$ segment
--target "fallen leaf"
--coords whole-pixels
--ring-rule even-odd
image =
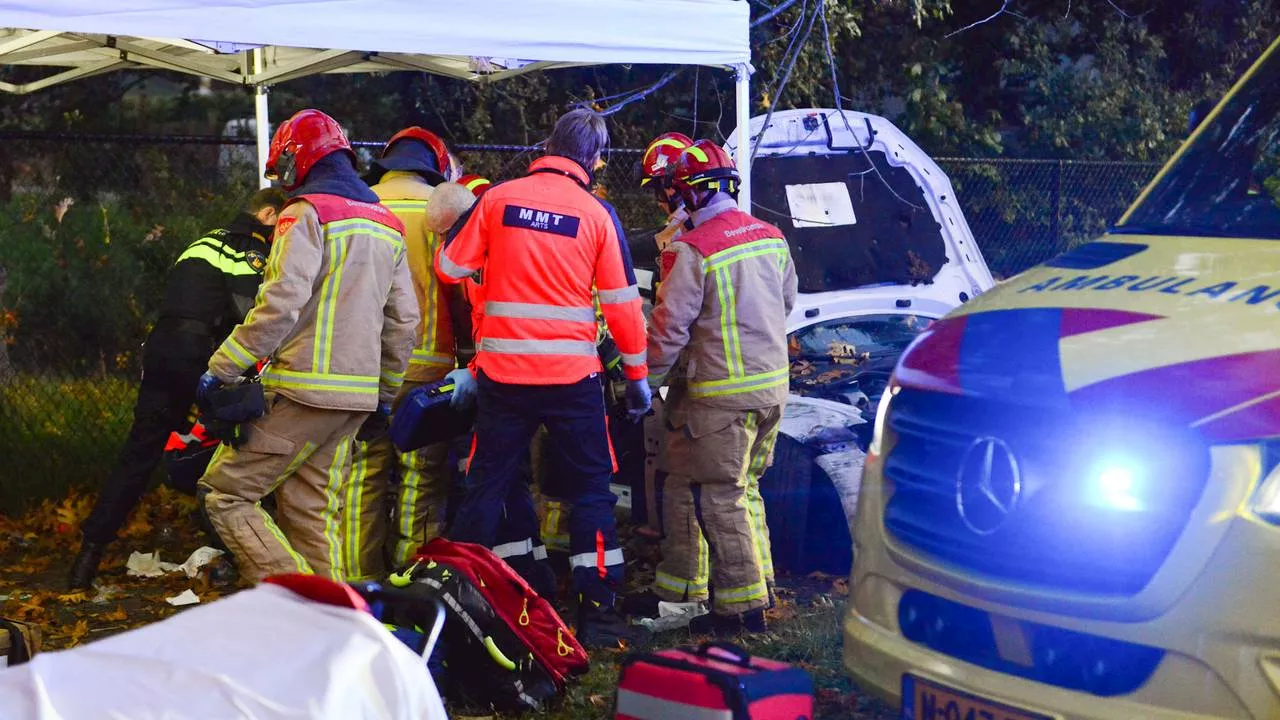
[[[594,695],[590,695],[587,699],[590,704],[596,707],[603,707],[606,703],[606,698],[602,695],[596,694]]]
[[[117,605],[116,609],[113,611],[100,616],[100,620],[111,621],[124,621],[128,619],[128,613],[124,610],[123,606]]]
[[[89,628],[88,621],[81,619],[72,628],[66,647],[73,647],[79,644],[89,633]]]
[[[63,603],[68,604],[79,604],[87,601],[88,599],[87,594],[83,591],[77,591],[59,595],[58,600]]]

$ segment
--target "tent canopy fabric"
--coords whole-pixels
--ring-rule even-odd
[[[606,63],[650,63],[731,66],[749,63],[749,6],[745,0],[493,0],[466,3],[449,0],[121,0],[105,5],[98,0],[0,0],[0,64],[52,66],[51,75],[24,84],[0,83],[0,90],[19,93],[33,92],[58,83],[119,69],[160,68],[246,85],[269,85],[316,73],[408,70],[430,72],[462,79],[500,78],[535,69]],[[264,62],[256,63],[250,51],[261,48]]]

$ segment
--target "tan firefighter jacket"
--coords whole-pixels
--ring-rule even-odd
[[[411,172],[392,171],[385,174],[380,182],[371,188],[383,202],[404,224],[408,263],[421,316],[414,348],[406,375],[407,380],[419,382],[435,382],[455,368],[455,339],[445,290],[434,272],[434,258],[441,238],[426,228],[425,219],[427,205],[434,191],[420,176]]]
[[[661,257],[663,280],[650,320],[648,351],[651,377],[660,378],[672,370],[683,352],[687,363],[683,378],[666,378],[668,382],[686,385],[687,397],[706,405],[730,409],[755,409],[784,403],[788,391],[789,373],[786,322],[797,296],[797,277],[787,243],[779,229],[738,210],[727,194],[694,214],[695,229],[683,233],[671,243]]]
[[[210,359],[209,370],[227,383],[264,358],[272,360],[261,376],[265,387],[299,403],[319,408],[359,411],[374,411],[379,401],[391,403],[403,382],[420,317],[407,263],[401,223],[385,207],[331,195],[312,194],[293,199],[282,212],[255,306]]]

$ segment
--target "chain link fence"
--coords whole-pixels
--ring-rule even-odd
[[[167,270],[188,242],[229,219],[256,186],[255,146],[250,138],[72,135],[30,132],[0,132],[0,512],[16,511],[31,499],[59,496],[72,484],[96,484],[109,473],[128,429],[140,363],[140,345],[155,318]],[[1152,164],[949,158],[939,162],[950,175],[971,228],[994,273],[1006,278],[1100,233],[1116,219],[1158,167]],[[663,220],[650,194],[637,187],[638,150],[615,149],[598,175],[599,184],[628,229],[654,228]],[[538,153],[535,147],[461,145],[454,149],[466,170],[497,180],[518,176]],[[373,159],[381,143],[355,143],[364,165]]]

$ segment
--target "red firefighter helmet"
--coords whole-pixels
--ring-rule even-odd
[[[335,152],[345,151],[355,166],[356,156],[340,125],[327,114],[315,109],[304,109],[295,114],[276,129],[271,145],[265,173],[266,178],[278,182],[287,190],[296,189],[304,182],[309,172],[320,159]]]
[[[401,140],[410,139],[419,141],[426,145],[435,159],[439,173],[445,177],[449,177],[451,165],[451,156],[445,143],[438,135],[421,127],[412,126],[402,130],[391,137],[384,146],[380,156],[385,158],[394,144]]]
[[[481,196],[492,184],[490,180],[479,175],[473,174],[468,174],[459,178],[457,182],[473,193],[477,197]]]
[[[694,144],[693,140],[684,134],[676,132],[669,132],[658,136],[646,148],[641,159],[641,177],[640,183],[643,187],[655,179],[665,186],[668,174],[683,151]]]
[[[741,179],[733,160],[725,150],[710,140],[703,139],[697,141],[684,150],[676,161],[671,177],[672,187],[680,193],[689,202],[688,194],[694,190],[716,190],[735,195]]]

